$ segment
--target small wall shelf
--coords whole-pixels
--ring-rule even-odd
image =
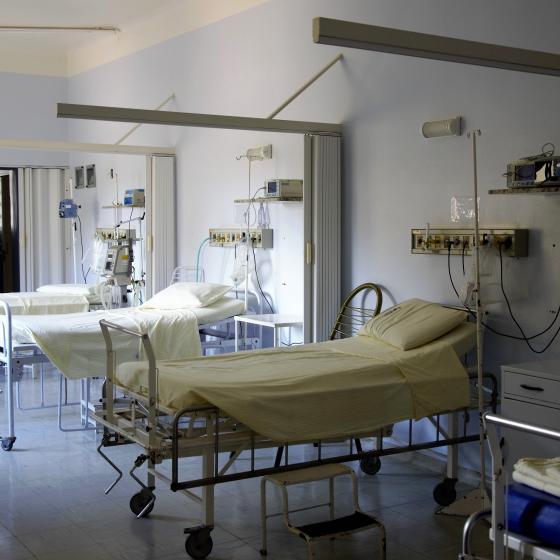
[[[137,208],[145,208],[145,205],[128,205],[118,204],[115,204],[111,205],[105,205],[101,207],[104,209],[118,209]]]
[[[266,202],[302,202],[304,197],[258,197],[253,199],[247,198],[239,199],[235,199],[233,203],[248,203],[253,202],[257,203]]]
[[[488,193],[491,194],[531,194],[556,193],[560,192],[560,185],[553,185],[555,186],[548,185],[550,186],[526,187],[521,187],[505,188],[489,190]]]

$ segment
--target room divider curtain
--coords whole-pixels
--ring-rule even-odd
[[[67,262],[71,257],[71,247],[68,241],[70,234],[68,220],[58,219],[58,205],[64,194],[66,170],[61,168],[21,168],[19,172],[20,264],[20,291],[32,291],[43,284],[52,283],[63,283],[66,279]]]

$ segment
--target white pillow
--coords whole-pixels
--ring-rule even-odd
[[[403,350],[411,349],[426,344],[450,331],[466,320],[466,312],[459,310],[446,308],[440,305],[417,299],[411,299],[388,309],[379,315],[369,320],[357,334],[376,337]]]
[[[156,294],[139,307],[145,308],[162,309],[175,309],[205,307],[215,302],[223,297],[231,288],[230,286],[218,284],[189,282],[177,282],[164,289]]]

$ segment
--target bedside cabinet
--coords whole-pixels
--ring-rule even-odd
[[[560,426],[560,360],[539,361],[502,366],[502,389],[501,394],[502,414],[509,418],[558,430]],[[508,470],[512,468],[516,460],[522,457],[545,457],[560,456],[560,445],[543,438],[527,435],[520,432],[504,431],[508,446],[507,463]]]

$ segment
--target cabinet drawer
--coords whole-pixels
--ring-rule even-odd
[[[517,398],[527,399],[531,401],[539,401],[545,403],[549,403],[550,405],[560,407],[560,380],[554,380],[522,374],[505,371],[503,378],[503,392],[504,396],[511,395]]]
[[[502,434],[506,442],[506,468],[510,473],[515,462],[522,457],[553,457],[560,456],[560,442],[514,430],[504,428]],[[558,430],[560,426],[560,410],[541,405],[505,398],[502,402],[502,415],[523,422]]]

